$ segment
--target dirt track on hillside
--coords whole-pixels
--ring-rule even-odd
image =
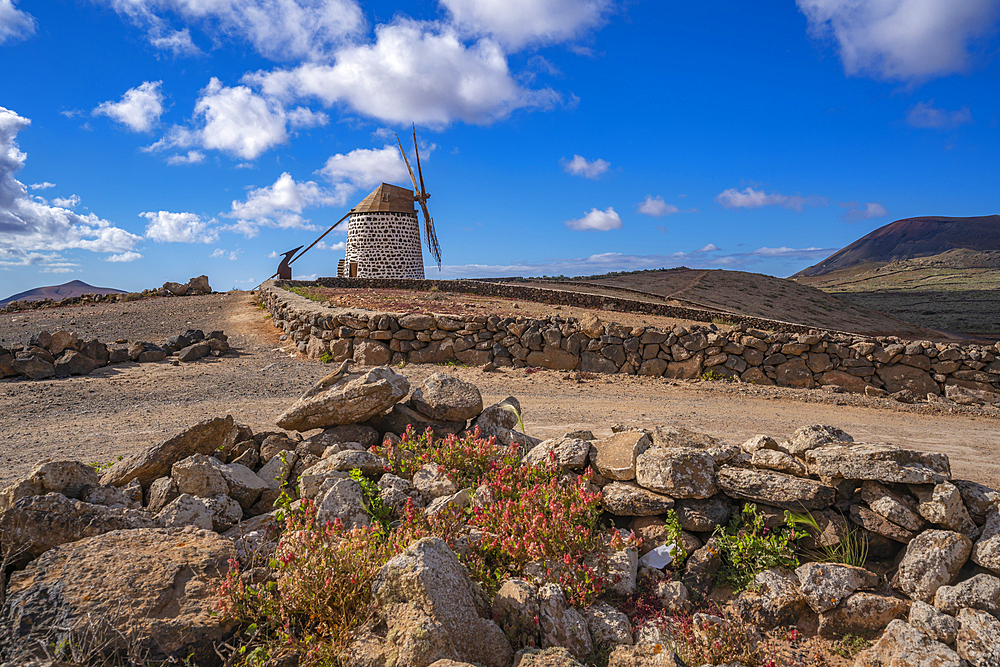
[[[172,366],[169,361],[150,364],[123,364],[99,369],[90,376],[38,381],[0,380],[0,487],[21,476],[42,460],[74,459],[102,463],[146,447],[198,421],[227,413],[258,431],[276,429],[273,419],[316,380],[330,372],[330,367],[292,352],[245,291],[199,297],[150,299],[129,303],[47,309],[0,316],[0,341],[9,346],[40,330],[66,329],[110,343],[120,339],[160,342],[189,328],[224,329],[235,351],[228,356]],[[599,436],[609,434],[613,423],[647,426],[669,422],[737,443],[760,432],[780,439],[806,423],[829,423],[845,429],[859,441],[882,442],[950,454],[954,475],[1000,487],[1000,409],[961,408],[945,402],[909,406],[847,394],[759,387],[719,382],[684,382],[616,375],[578,381],[573,373],[505,369],[488,374],[475,368],[412,365],[401,370],[414,386],[432,372],[445,371],[477,384],[488,404],[513,394],[521,401],[527,433],[543,438],[586,427]]]

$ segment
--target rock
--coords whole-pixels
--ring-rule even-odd
[[[781,473],[724,466],[719,469],[717,477],[720,490],[728,496],[737,500],[758,502],[793,511],[824,509],[834,504],[837,494],[835,488],[812,480],[795,477]]]
[[[206,275],[202,275],[190,279],[187,284],[190,292],[196,294],[208,294],[212,292],[212,290],[209,284],[209,280]]]
[[[806,466],[797,458],[785,452],[768,449],[759,449],[753,453],[750,461],[751,465],[757,468],[762,469],[772,470],[785,473],[798,477],[802,477],[806,476],[807,472]]]
[[[103,474],[100,482],[105,485],[122,486],[136,478],[145,487],[157,478],[168,476],[174,463],[194,454],[210,455],[223,445],[227,436],[233,427],[233,419],[228,415],[224,418],[216,418],[203,421],[160,443],[116,463]]]
[[[220,470],[221,464],[214,458],[201,454],[195,454],[174,464],[171,469],[171,477],[177,485],[180,494],[189,494],[205,498],[228,493],[228,485]]]
[[[211,514],[212,520],[212,529],[216,532],[225,532],[241,521],[243,517],[243,512],[238,502],[224,494],[221,494],[214,497],[201,499],[202,501]]]
[[[574,370],[580,363],[580,357],[549,344],[545,344],[541,351],[530,351],[524,361],[530,366],[558,370]]]
[[[874,389],[861,378],[840,370],[833,370],[822,373],[817,379],[818,384],[835,389],[839,388],[853,393],[868,394],[869,389]]]
[[[276,489],[281,487],[287,482],[289,475],[297,460],[297,456],[294,451],[285,450],[273,457],[263,466],[256,473],[259,478],[267,485],[269,489]]]
[[[345,479],[349,477],[349,472],[335,470],[334,465],[337,462],[328,457],[302,471],[298,478],[298,485],[299,497],[305,499],[313,499],[318,493],[323,483],[328,479]]]
[[[358,468],[365,476],[375,477],[383,473],[388,466],[388,461],[369,451],[348,449],[323,458],[324,465],[331,471],[349,472]]]
[[[850,634],[863,636],[876,634],[894,619],[905,617],[909,609],[909,601],[898,598],[880,595],[868,592],[856,592],[849,596],[837,607],[824,612],[819,615],[818,635],[829,638],[839,638]]]
[[[760,450],[780,450],[780,447],[774,439],[766,435],[759,434],[744,442],[741,447],[745,452],[751,455]]]
[[[513,651],[502,631],[493,622],[480,618],[475,601],[478,595],[465,569],[444,542],[438,538],[425,538],[413,543],[401,554],[393,558],[380,569],[372,584],[372,595],[388,628],[387,640],[396,656],[395,667],[415,667],[428,665],[438,659],[445,658],[482,664],[486,667],[507,667],[511,660]]]
[[[677,502],[674,507],[678,521],[684,530],[695,532],[703,532],[714,531],[716,526],[728,524],[732,508],[726,497],[717,495],[707,499],[684,499]]]
[[[808,451],[829,444],[843,442],[853,442],[853,438],[842,430],[834,426],[817,424],[802,427],[795,431],[784,444],[783,449],[792,455],[801,457]]]
[[[644,452],[636,458],[636,481],[643,487],[653,491],[667,494],[675,498],[708,498],[716,493],[715,466],[713,458],[703,451],[689,448],[664,448],[654,447]]]
[[[806,453],[806,462],[810,472],[825,480],[840,478],[851,480],[870,480],[886,483],[920,484],[937,483],[950,479],[951,474],[947,455],[938,453],[927,453],[904,449],[890,445],[868,444],[830,445],[811,450]]]
[[[117,530],[153,527],[156,523],[152,516],[143,511],[92,504],[69,498],[58,493],[49,493],[45,495],[21,497],[12,506],[0,513],[0,535],[4,536],[4,549],[14,553],[22,550],[28,555],[39,555],[59,545]]]
[[[807,365],[805,360],[800,358],[794,358],[784,363],[781,363],[775,367],[775,383],[781,386],[801,388],[812,388],[815,384],[812,372]]]
[[[655,592],[657,598],[665,611],[674,614],[683,614],[689,612],[692,606],[687,589],[681,581],[661,581],[656,585]]]
[[[627,481],[635,478],[636,459],[652,445],[649,435],[636,431],[624,431],[591,443],[590,458],[595,470],[607,479]]]
[[[586,666],[574,659],[567,649],[559,647],[553,647],[546,649],[526,648],[517,652],[514,657],[513,667],[584,667]]]
[[[924,526],[924,521],[918,514],[914,502],[908,498],[896,493],[878,482],[867,480],[861,486],[862,499],[867,502],[872,511],[891,522],[910,531],[921,531]]]
[[[605,590],[610,593],[625,596],[629,596],[635,593],[637,582],[638,560],[638,551],[633,547],[607,553],[606,561],[602,567],[597,562],[588,562],[603,578],[605,582]]]
[[[878,576],[860,567],[834,563],[807,563],[799,567],[794,571],[800,582],[800,590],[812,609],[817,612],[826,612],[840,604],[843,600],[859,589],[873,589],[878,583]]]
[[[45,346],[52,355],[58,355],[67,349],[77,349],[80,343],[79,336],[75,333],[68,332],[61,330],[51,335],[49,344]]]
[[[562,589],[558,584],[546,584],[539,589],[538,593],[540,621],[543,647],[562,646],[577,658],[585,658],[592,650],[593,646],[585,618],[578,610],[567,605]]]
[[[282,451],[293,451],[297,450],[298,442],[284,434],[270,434],[265,436],[260,444],[260,460],[265,463],[269,462]]]
[[[603,601],[582,610],[593,642],[600,644],[618,644],[631,645],[633,641],[630,622],[628,616]]]
[[[263,559],[269,559],[275,552],[280,528],[276,517],[277,511],[273,511],[268,513],[253,517],[234,526],[224,533],[225,537],[232,540],[238,557],[243,565],[258,563]]]
[[[462,489],[454,494],[447,496],[443,496],[436,498],[428,504],[425,510],[426,517],[432,517],[448,509],[463,510],[471,504],[471,495],[469,489]]]
[[[962,667],[962,661],[957,653],[943,644],[928,637],[904,621],[897,619],[890,622],[882,636],[868,649],[858,655],[854,667]]]
[[[0,661],[28,655],[38,642],[55,645],[86,645],[95,629],[106,631],[99,638],[109,643],[107,649],[125,651],[153,662],[190,660],[212,665],[218,659],[212,647],[227,638],[235,625],[217,615],[216,583],[228,570],[228,560],[234,556],[230,541],[215,534],[194,529],[143,529],[113,531],[47,552],[11,578],[7,603],[0,615]]]
[[[89,487],[98,485],[99,479],[94,468],[76,461],[57,461],[44,463],[37,466],[25,477],[4,488],[0,493],[0,511],[10,508],[21,497],[44,495],[48,493],[59,493],[67,497],[79,499],[84,491]]]
[[[939,385],[927,371],[902,364],[895,364],[891,365],[885,365],[875,371],[885,385],[885,389],[891,394],[907,390],[918,396],[925,396],[929,394],[939,395],[941,391]]]
[[[933,606],[941,612],[954,616],[963,608],[971,608],[985,611],[995,616],[1000,615],[1000,579],[989,574],[981,573],[953,586],[943,586],[938,589],[934,597]]]
[[[957,487],[947,482],[943,482],[931,488],[925,487],[912,487],[919,500],[918,511],[923,518],[932,523],[940,525],[949,530],[963,533],[974,539],[979,536],[979,529],[970,516],[962,500],[961,494]]]
[[[519,402],[513,397],[508,397],[499,403],[485,408],[476,420],[474,427],[479,429],[481,438],[495,437],[497,441],[507,445],[513,442],[524,444],[532,443],[528,448],[541,441],[523,435],[514,430],[518,425],[518,415],[523,416]]]
[[[160,525],[167,527],[178,527],[193,526],[205,530],[213,530],[213,512],[201,498],[187,494],[181,494],[169,503],[155,516]]]
[[[1000,621],[987,612],[973,609],[962,609],[958,614],[957,618],[959,625],[956,646],[957,654],[976,667],[993,667],[1000,664]]]
[[[714,585],[714,576],[721,566],[721,550],[711,537],[706,545],[696,550],[688,556],[682,581],[691,593],[701,597],[707,597]]]
[[[545,466],[551,461],[562,468],[568,470],[581,470],[586,466],[591,448],[591,443],[585,440],[563,437],[543,441],[531,449],[522,459],[522,465],[535,466]]]
[[[227,495],[237,502],[244,509],[248,509],[254,505],[264,491],[269,488],[268,484],[253,472],[250,468],[238,463],[222,464],[218,468],[227,484]]]
[[[643,488],[632,482],[613,482],[602,488],[602,503],[606,511],[618,516],[651,516],[661,514],[674,507],[674,499],[668,496],[658,494]]]
[[[431,420],[408,405],[403,403],[396,403],[388,413],[380,415],[368,420],[367,424],[381,432],[401,434],[406,433],[407,427],[411,427],[416,434],[422,434],[430,427],[435,438],[442,438],[456,434],[465,429],[466,421],[452,422],[440,422]]]
[[[861,505],[852,505],[849,510],[850,518],[854,523],[875,534],[904,544],[909,543],[917,534],[901,527]]]
[[[440,341],[432,341],[425,347],[418,350],[414,350],[409,353],[407,361],[411,364],[420,364],[441,363],[456,357],[454,342],[450,339],[445,339]]]
[[[426,498],[431,499],[454,494],[458,491],[458,485],[444,472],[439,470],[440,466],[435,463],[427,463],[413,474],[413,486]]]
[[[954,644],[957,638],[958,628],[958,622],[956,618],[940,611],[934,607],[922,601],[914,601],[911,606],[908,620],[911,625],[932,639],[945,644]]]
[[[416,507],[420,507],[424,504],[421,495],[409,480],[404,479],[392,474],[386,473],[379,479],[378,484],[380,491],[380,499],[384,507],[390,508],[397,515],[402,512],[408,501],[412,500]]]
[[[941,586],[953,584],[959,571],[968,559],[972,548],[972,542],[967,536],[951,531],[927,530],[910,541],[898,569],[899,589],[915,600],[930,601]]]
[[[360,339],[356,339],[354,343],[353,360],[358,364],[362,366],[386,366],[391,360],[392,356],[392,352],[386,344],[374,340]]]
[[[755,590],[744,590],[735,603],[735,610],[742,619],[763,629],[771,629],[778,626],[795,625],[809,610],[808,602],[799,590],[799,582],[795,575],[785,572],[777,567],[759,572],[754,579],[756,585]]]
[[[726,445],[718,438],[681,427],[672,425],[656,425],[652,430],[651,439],[654,447],[671,448],[683,448],[708,449]]]
[[[177,296],[186,296],[190,289],[188,285],[169,281],[163,284],[162,288],[171,294]]]
[[[361,424],[348,424],[325,429],[322,433],[312,436],[306,440],[302,444],[308,443],[309,452],[322,454],[328,448],[335,445],[345,443],[358,443],[361,449],[367,449],[379,442],[379,434],[377,430],[369,426]]]
[[[317,520],[322,524],[339,519],[346,528],[365,527],[371,525],[371,515],[362,489],[359,483],[351,479],[330,478],[325,481],[321,487],[316,498],[317,514]]]
[[[86,487],[82,494],[80,499],[86,503],[111,507],[115,507],[133,509],[142,509],[141,496],[141,487],[138,499],[127,496],[123,491],[117,487],[107,487],[98,485],[94,486]]]
[[[455,422],[464,421],[474,418],[483,411],[483,402],[479,389],[472,384],[443,373],[435,373],[430,376],[412,393],[411,400],[414,408],[431,419],[443,422]]]
[[[539,609],[536,587],[524,579],[507,578],[495,596],[492,608],[493,617],[507,637],[511,639],[515,646],[538,645],[540,636]]]
[[[174,499],[180,495],[176,484],[172,478],[168,477],[162,477],[153,481],[149,487],[148,496],[147,511],[153,514],[157,514]]]
[[[72,350],[68,350],[55,362],[54,367],[56,374],[61,375],[88,375],[96,369],[97,365],[93,360],[79,352]]]
[[[178,360],[184,362],[191,362],[208,355],[212,350],[211,345],[205,342],[198,342],[180,349],[177,353]]]
[[[36,355],[33,355],[22,358],[17,358],[10,364],[15,374],[24,375],[30,379],[35,380],[39,380],[49,378],[55,376],[55,366],[50,362],[43,359]]]
[[[973,562],[994,572],[1000,573],[1000,512],[994,507],[990,512],[989,517],[981,530],[981,535],[972,550],[971,557]]]
[[[305,431],[312,429],[362,422],[384,412],[405,396],[410,389],[407,379],[386,367],[376,367],[361,374],[349,374],[341,377],[336,373],[318,382],[277,419],[277,426],[288,430]]]
[[[660,642],[653,643],[638,643],[634,646],[619,645],[614,648],[609,658],[608,667],[686,667],[685,663],[672,651],[664,648]]]
[[[966,480],[951,480],[953,484],[959,489],[964,503],[971,516],[979,526],[985,523],[991,510],[997,507],[1000,502],[1000,492],[980,484]]]

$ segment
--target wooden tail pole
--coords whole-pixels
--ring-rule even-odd
[[[289,265],[293,263],[323,239],[328,234],[351,215],[352,210],[335,223],[311,244],[303,250],[297,254],[294,258],[290,259],[288,263]],[[264,281],[270,280],[278,276],[278,272],[277,272]]]

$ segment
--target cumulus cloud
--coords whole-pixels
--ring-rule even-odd
[[[322,250],[338,251],[342,251],[346,249],[346,241],[341,241],[337,243],[331,244],[324,241],[320,241],[315,247]]]
[[[510,74],[505,53],[497,42],[484,38],[467,47],[453,28],[444,25],[397,19],[394,23],[376,26],[374,43],[345,47],[336,54],[334,64],[307,63],[293,69],[254,73],[244,78],[245,82],[259,85],[264,94],[288,103],[297,99],[316,99],[327,106],[342,104],[365,116],[388,122],[444,127],[456,120],[474,124],[488,124],[524,108],[548,108],[559,102],[560,96],[550,89],[532,90],[521,87]]]
[[[851,209],[845,212],[842,217],[846,222],[856,222],[880,217],[884,217],[888,215],[887,209],[882,205],[878,203],[866,203],[862,205],[854,201],[839,204],[842,207]]]
[[[972,113],[967,105],[953,112],[935,107],[933,99],[928,102],[918,102],[907,111],[907,123],[913,127],[922,128],[952,128],[973,122]]]
[[[663,196],[657,196],[647,195],[643,201],[636,206],[639,213],[653,217],[661,217],[679,212],[678,207],[664,202]]]
[[[74,194],[67,198],[53,198],[52,202],[55,206],[65,208],[74,208],[80,204],[81,200],[78,195]]]
[[[26,38],[34,33],[36,28],[35,19],[29,14],[15,8],[12,0],[0,0],[0,45]]]
[[[596,180],[600,178],[610,167],[610,163],[602,159],[597,159],[590,161],[583,157],[575,154],[571,160],[563,158],[560,161],[564,171],[570,174]]]
[[[835,38],[845,70],[848,75],[868,75],[878,78],[894,80],[920,80],[962,71],[968,66],[971,45],[975,39],[993,30],[1000,8],[1000,3],[994,0],[797,0],[798,7],[807,18],[812,35]]]
[[[230,251],[220,248],[216,248],[211,255],[212,258],[226,258],[231,261],[235,261],[238,260],[239,250]]]
[[[362,31],[366,25],[362,11],[355,0],[102,0],[120,15],[147,32],[154,46],[174,51],[183,38],[174,36],[177,31],[173,27],[176,22],[200,27],[213,39],[228,37],[249,43],[262,55],[272,60],[315,59],[326,57],[339,45]]]
[[[276,100],[259,95],[246,86],[225,87],[218,78],[212,77],[208,85],[201,92],[194,109],[194,118],[200,125],[193,129],[175,125],[161,139],[146,150],[198,147],[211,150],[218,150],[248,160],[254,159],[274,146],[285,143],[288,138],[288,127],[301,128],[328,122],[325,114],[295,108],[289,112]]]
[[[176,213],[165,211],[144,212],[139,215],[150,220],[146,227],[146,237],[159,242],[210,243],[218,240],[218,232],[214,225],[215,220],[206,220],[194,213],[184,212]]]
[[[201,55],[202,51],[195,45],[192,39],[188,27],[181,30],[167,30],[163,35],[156,32],[151,33],[149,37],[151,44],[156,48],[172,52],[174,56],[194,56]]]
[[[580,219],[569,220],[565,222],[566,226],[570,229],[580,231],[585,230],[608,231],[614,229],[619,229],[623,226],[619,215],[611,206],[603,211],[593,208]]]
[[[31,190],[39,190],[48,189],[56,186],[56,184],[47,181],[45,182],[35,183],[28,186]]]
[[[134,132],[149,132],[158,121],[164,110],[163,102],[164,98],[160,89],[162,81],[145,82],[139,86],[128,90],[118,102],[104,102],[94,109],[93,115],[106,115]]]
[[[252,190],[244,201],[233,201],[231,211],[223,215],[237,220],[229,229],[243,234],[249,238],[257,235],[259,226],[265,226],[284,229],[316,229],[301,215],[306,208],[335,205],[339,203],[335,194],[320,186],[314,181],[296,182],[289,173],[285,172],[272,185]]]
[[[111,262],[129,262],[134,261],[143,257],[143,255],[137,252],[129,251],[128,252],[112,255],[107,258],[106,261]]]
[[[357,149],[345,154],[336,154],[330,157],[324,166],[318,172],[327,178],[333,186],[332,199],[339,205],[346,204],[350,196],[359,190],[373,187],[383,182],[398,183],[405,185],[409,183],[409,176],[396,145],[387,145],[380,149]]]
[[[6,262],[18,264],[54,260],[56,256],[39,253],[72,249],[81,249],[106,253],[123,253],[131,250],[142,239],[91,213],[84,216],[62,207],[49,205],[30,196],[27,187],[14,176],[24,165],[27,155],[20,151],[16,140],[18,133],[30,125],[30,120],[22,117],[13,111],[0,107],[0,256]]]
[[[168,157],[166,161],[168,165],[183,165],[198,164],[204,162],[205,158],[205,154],[203,152],[196,150],[191,150],[184,154],[176,154]]]
[[[763,190],[757,190],[749,186],[740,191],[735,188],[728,188],[715,197],[715,201],[725,208],[745,208],[749,209],[775,205],[801,212],[805,206],[825,206],[828,202],[823,198],[814,196],[808,197],[802,197],[798,195],[784,195],[777,193],[766,194]]]
[[[589,30],[602,24],[612,7],[612,2],[607,0],[439,0],[449,12],[453,22],[465,31],[474,35],[490,36],[510,48],[517,49],[529,44],[551,44],[574,39]]]

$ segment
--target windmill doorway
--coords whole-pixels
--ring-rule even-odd
[[[350,262],[349,267],[349,278],[358,278],[358,262]]]

